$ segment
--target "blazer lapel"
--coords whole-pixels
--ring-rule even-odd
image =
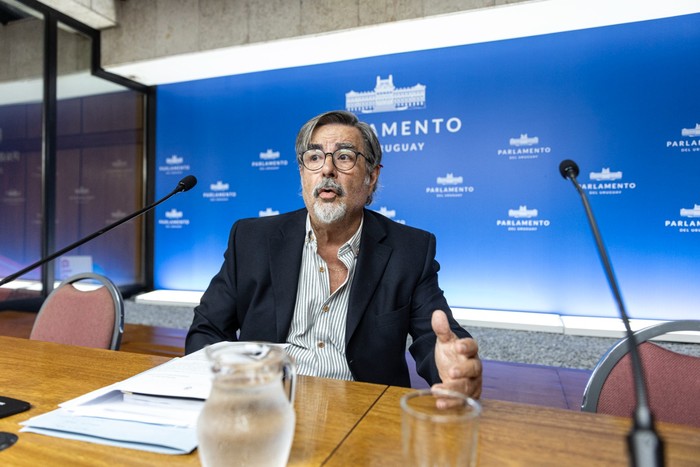
[[[302,209],[281,226],[279,231],[271,235],[269,241],[270,256],[269,263],[272,287],[274,298],[276,321],[276,334],[279,342],[285,342],[291,323],[294,310],[305,234],[306,210]]]
[[[349,299],[345,340],[347,345],[366,310],[370,300],[383,275],[392,251],[391,247],[381,243],[386,234],[384,229],[371,213],[365,211],[364,223],[357,264]]]

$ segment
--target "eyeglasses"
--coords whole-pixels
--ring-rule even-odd
[[[341,148],[332,153],[325,153],[320,149],[310,149],[302,153],[302,162],[305,168],[311,171],[317,171],[321,169],[325,163],[326,157],[331,156],[333,164],[338,171],[345,172],[349,171],[357,164],[358,156],[367,157],[360,153],[348,148]]]

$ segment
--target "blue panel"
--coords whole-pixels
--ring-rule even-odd
[[[700,119],[700,61],[700,14],[638,23],[175,84],[158,87],[157,193],[164,196],[184,174],[196,174],[199,186],[159,207],[156,230],[156,287],[203,290],[220,266],[230,224],[238,218],[288,211],[302,206],[293,145],[297,130],[309,118],[326,110],[350,108],[375,127],[385,150],[379,190],[372,207],[395,219],[436,233],[441,284],[452,306],[605,316],[617,316],[581,203],[572,185],[558,174],[559,162],[571,158],[582,168],[579,179],[589,195],[632,317],[677,319],[691,317],[700,273],[700,131],[695,128]]]

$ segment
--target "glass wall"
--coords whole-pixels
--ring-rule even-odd
[[[0,277],[4,277],[32,263],[41,257],[42,198],[42,124],[44,41],[44,21],[15,6],[7,5],[0,28],[0,222],[2,233],[0,245]],[[39,284],[40,270],[35,270],[23,277],[24,281],[15,281],[0,289],[0,300],[22,299],[37,295],[42,288]]]
[[[141,94],[89,74],[91,39],[67,28],[59,27],[58,42],[56,185],[55,247],[59,249],[93,233],[137,210],[142,206],[143,126],[143,100]],[[69,252],[57,259],[55,266],[55,279],[64,279],[78,272],[91,271],[106,275],[118,284],[134,284],[143,280],[141,264],[141,245],[142,219],[135,219]]]
[[[0,0],[0,222],[2,233],[0,245],[0,279],[12,274],[137,210],[144,205],[145,164],[144,123],[144,97],[142,93],[93,75],[94,36],[61,15],[37,5],[38,12],[26,7],[24,2]],[[8,301],[47,294],[55,282],[79,272],[90,271],[102,273],[122,287],[144,285],[144,220],[135,219],[55,259],[44,273],[39,267],[0,288],[0,309],[8,309]]]

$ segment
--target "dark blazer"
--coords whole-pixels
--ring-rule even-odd
[[[345,337],[347,362],[355,379],[359,381],[405,386],[411,386],[405,356],[407,335],[411,334],[413,341],[410,350],[416,361],[418,372],[431,384],[440,382],[434,360],[434,347],[436,338],[431,326],[431,315],[436,308],[447,312],[453,330],[460,338],[470,336],[454,319],[436,279],[439,265],[435,260],[436,241],[434,234],[399,224],[374,211],[366,210],[355,274],[350,294]],[[194,312],[194,319],[186,339],[186,353],[191,353],[209,344],[224,340],[236,340],[236,332],[240,330],[239,339],[282,343],[286,341],[294,310],[305,231],[307,210],[300,210],[272,217],[239,220],[233,225],[221,270],[214,277]]]

